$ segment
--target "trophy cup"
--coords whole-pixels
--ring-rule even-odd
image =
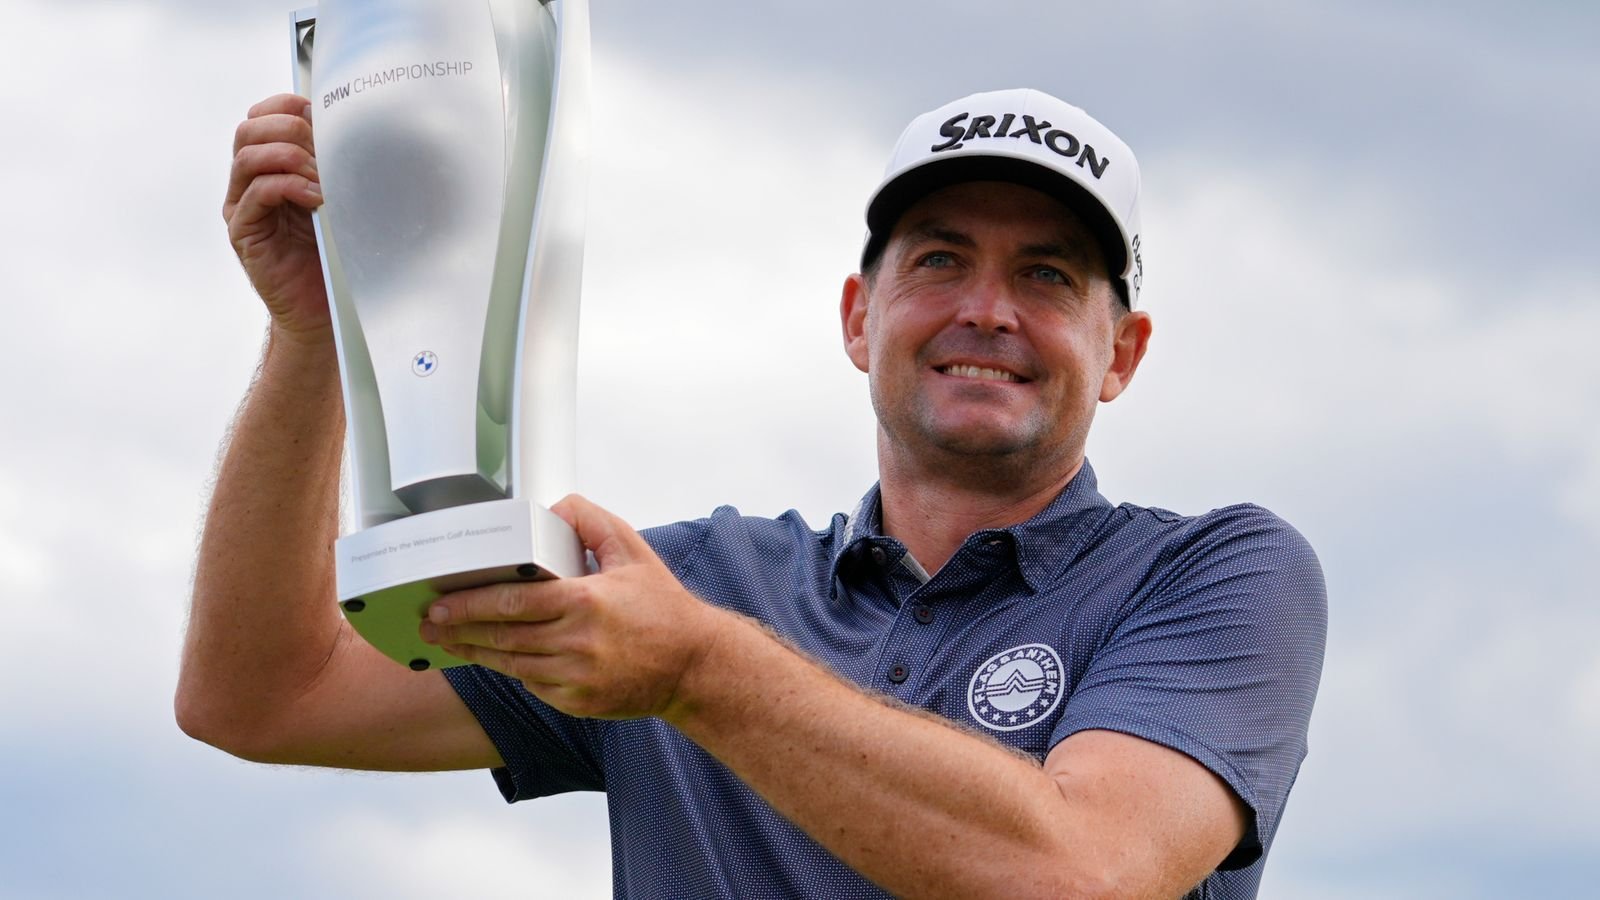
[[[496,582],[575,576],[586,572],[586,555],[574,532],[547,507],[574,487],[576,347],[586,199],[589,59],[588,0],[327,0],[292,15],[295,90],[311,101],[324,204],[313,217],[332,313],[348,429],[347,449],[357,529],[335,542],[337,598],[354,629],[386,655],[417,670],[465,664],[419,638],[418,627],[429,603],[442,593]]]

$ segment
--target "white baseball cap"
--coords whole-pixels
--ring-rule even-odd
[[[924,196],[948,185],[973,181],[1002,181],[1024,185],[1055,197],[1078,214],[1103,245],[1110,276],[1131,309],[1136,301],[1143,278],[1140,253],[1139,170],[1133,153],[1121,139],[1081,109],[1033,88],[972,94],[917,117],[900,136],[883,179],[869,201],[866,213],[868,233],[862,256],[862,268],[867,270],[881,252],[901,214]]]

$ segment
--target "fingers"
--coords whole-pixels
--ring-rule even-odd
[[[252,118],[269,115],[283,113],[299,115],[311,105],[306,97],[290,93],[282,93],[266,98],[250,108],[247,115]]]
[[[469,647],[515,654],[547,655],[559,653],[560,622],[568,607],[548,588],[557,587],[555,582],[536,584],[508,583],[449,594],[435,602],[429,609],[427,618],[418,627],[423,640],[446,648]]]
[[[456,625],[442,626],[425,620],[420,626],[419,634],[424,641],[442,646],[471,646],[513,653],[548,656],[564,652],[564,648],[560,646],[560,629],[555,623],[485,622],[470,622]]]
[[[550,509],[573,527],[582,543],[593,552],[602,570],[616,566],[655,558],[654,552],[637,532],[622,519],[578,494],[569,494]]]
[[[453,593],[442,597],[429,608],[429,623],[440,626],[472,622],[496,622],[537,623],[554,621],[565,615],[572,606],[576,579],[559,579],[535,583],[512,582]]]
[[[272,210],[286,202],[313,208],[321,201],[309,187],[319,183],[307,103],[304,98],[291,94],[279,94],[251,107],[248,118],[237,127],[234,139],[234,157],[222,213],[232,227],[236,209],[258,180],[279,175],[298,175],[299,181],[281,181],[258,190],[254,207],[249,212],[249,222],[259,221],[264,215],[261,203]]]
[[[311,122],[300,114],[272,114],[266,116],[247,118],[236,127],[233,150],[236,155],[244,147],[257,144],[286,143],[302,147],[309,153],[314,152],[313,134]]]
[[[575,661],[588,655],[581,638],[576,641],[563,619],[566,610],[550,590],[563,582],[544,582],[537,584],[504,584],[446,595],[430,607],[429,616],[419,625],[419,637],[460,659],[495,670],[523,681],[528,687],[562,685]]]
[[[299,175],[276,174],[258,177],[252,181],[237,202],[224,208],[231,240],[238,241],[255,225],[265,219],[278,213],[286,203],[309,210],[316,209],[322,202],[320,187],[316,182]]]
[[[296,175],[309,182],[319,181],[315,158],[304,148],[288,143],[271,144],[246,146],[235,155],[229,181],[228,195],[225,201],[225,214],[257,180],[265,176],[286,174]]]
[[[562,682],[558,672],[562,662],[559,658],[510,652],[475,645],[442,643],[440,647],[455,657],[499,672],[522,681],[531,687],[535,685],[557,686]]]

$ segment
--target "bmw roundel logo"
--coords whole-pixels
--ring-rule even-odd
[[[437,370],[438,360],[436,354],[431,351],[424,350],[418,353],[412,360],[412,371],[419,377],[427,377]]]
[[[998,653],[979,666],[970,680],[968,690],[969,712],[983,727],[996,731],[1013,731],[1028,727],[1044,719],[1057,708],[1062,698],[1063,674],[1061,659],[1053,648],[1044,644],[1027,644]]]

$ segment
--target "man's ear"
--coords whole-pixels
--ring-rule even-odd
[[[1152,323],[1148,312],[1138,311],[1125,313],[1114,326],[1113,343],[1113,354],[1110,365],[1104,377],[1100,397],[1101,402],[1110,402],[1122,393],[1131,381],[1147,349],[1152,331]]]
[[[841,323],[845,350],[854,365],[863,372],[868,372],[870,360],[865,326],[870,291],[862,274],[853,274],[847,277],[843,286],[840,308]]]

